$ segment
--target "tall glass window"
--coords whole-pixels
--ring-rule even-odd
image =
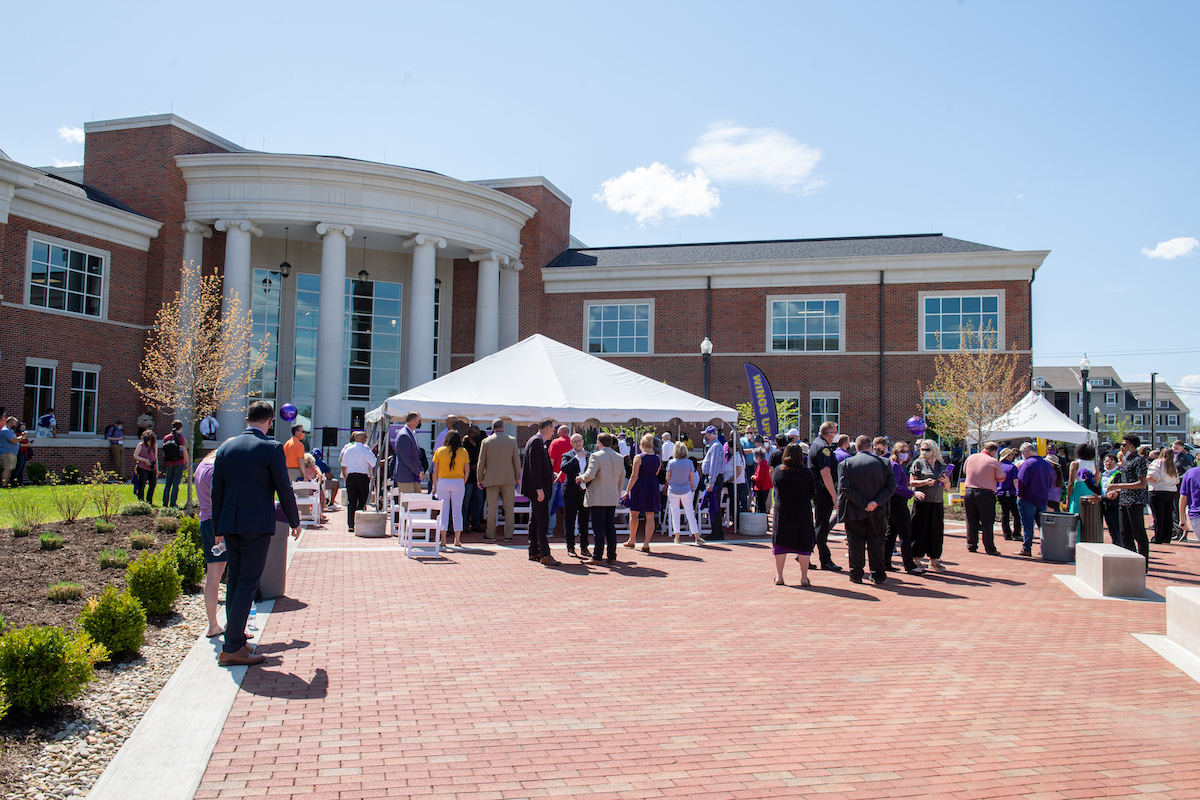
[[[96,416],[98,389],[98,372],[93,370],[78,370],[72,370],[71,379],[70,432],[75,433],[96,433]]]
[[[773,352],[839,351],[840,347],[841,313],[841,301],[836,299],[798,300],[771,301],[771,348]]]
[[[262,367],[250,377],[248,393],[250,397],[272,401],[276,400],[276,385],[278,362],[278,351],[280,306],[282,283],[278,272],[255,269],[252,287],[252,345],[251,358],[256,359],[265,346],[266,359]],[[264,346],[264,340],[269,336],[269,340]]]
[[[32,366],[26,366],[23,405],[23,420],[29,428],[33,428],[36,424],[38,418],[47,413],[54,404],[54,389],[55,371],[54,367]]]
[[[345,378],[345,399],[379,401],[399,392],[400,332],[402,284],[379,281],[362,281],[346,279]]]
[[[840,425],[840,395],[833,394],[825,395],[811,394],[810,399],[810,442],[815,442],[819,436],[819,429],[824,422],[831,421]]]
[[[315,396],[315,372],[317,341],[317,329],[319,310],[320,276],[313,274],[298,274],[297,279],[292,403],[296,405],[300,415],[312,420],[312,407]]]
[[[924,314],[925,350],[953,351],[963,349],[995,348],[999,341],[998,295],[951,296],[925,297]]]
[[[440,315],[441,283],[440,279],[435,280],[434,299],[434,327],[433,360],[433,378],[440,377],[439,342],[439,338],[441,323]]]

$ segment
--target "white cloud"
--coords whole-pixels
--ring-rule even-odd
[[[82,162],[74,160],[65,161],[56,157],[52,157],[53,165],[55,167],[65,167],[80,166]]]
[[[1146,256],[1152,258],[1172,259],[1182,256],[1192,255],[1200,245],[1200,241],[1192,237],[1179,237],[1159,243],[1154,249],[1142,248],[1141,253]]]
[[[700,168],[716,182],[726,181],[764,184],[780,190],[812,192],[824,185],[825,181],[812,178],[811,174],[822,155],[819,150],[799,142],[776,128],[748,128],[729,123],[719,123],[711,126],[687,155],[688,160]]]
[[[71,143],[82,144],[85,139],[85,131],[81,128],[64,125],[58,129],[59,136],[65,141]]]
[[[1184,388],[1200,390],[1200,374],[1190,374],[1182,377],[1179,383],[1180,387]]]
[[[610,210],[634,214],[639,224],[650,223],[657,224],[665,217],[708,216],[720,205],[719,192],[710,182],[704,171],[698,167],[692,172],[675,172],[657,160],[648,167],[640,167],[605,181],[601,186],[601,191],[592,197],[606,204]]]

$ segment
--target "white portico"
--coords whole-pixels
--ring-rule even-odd
[[[200,263],[204,238],[224,234],[224,306],[236,295],[243,311],[253,309],[256,333],[272,333],[268,366],[252,378],[250,395],[278,403],[291,401],[311,411],[312,428],[349,426],[353,412],[371,403],[376,392],[410,389],[435,377],[435,352],[440,354],[437,372],[448,371],[450,314],[474,315],[477,360],[516,340],[518,326],[516,293],[520,231],[536,209],[502,192],[422,170],[339,158],[242,152],[176,156],[187,185],[183,258]],[[479,265],[475,309],[452,310],[454,259],[467,259]],[[217,414],[223,436],[243,429],[244,403]],[[285,259],[292,267],[290,275],[282,274],[279,265]]]

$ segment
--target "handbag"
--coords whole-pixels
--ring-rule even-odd
[[[618,503],[621,507],[629,508],[631,504],[631,500],[629,494],[624,494],[619,498]]]

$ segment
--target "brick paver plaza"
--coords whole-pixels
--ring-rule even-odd
[[[896,576],[884,587],[852,586],[845,573],[814,572],[812,589],[774,586],[769,544],[725,542],[701,548],[660,544],[651,555],[619,548],[620,568],[585,568],[562,553],[564,568],[548,568],[528,562],[523,548],[451,551],[440,561],[409,561],[391,540],[358,540],[345,532],[344,514],[335,514],[328,529],[307,532],[288,574],[288,598],[278,602],[263,636],[268,664],[249,670],[196,797],[380,798],[387,797],[524,798],[549,796],[739,798],[790,797],[859,798],[1200,798],[1200,685],[1130,635],[1166,632],[1163,604],[1081,599],[1052,575],[1073,573],[1073,566],[966,553],[961,525],[948,524],[946,574],[923,577]],[[1197,584],[1200,547],[1158,547],[1148,586],[1162,594],[1169,584]],[[794,563],[788,566],[789,583],[800,579]],[[845,565],[843,544],[834,554]]]

